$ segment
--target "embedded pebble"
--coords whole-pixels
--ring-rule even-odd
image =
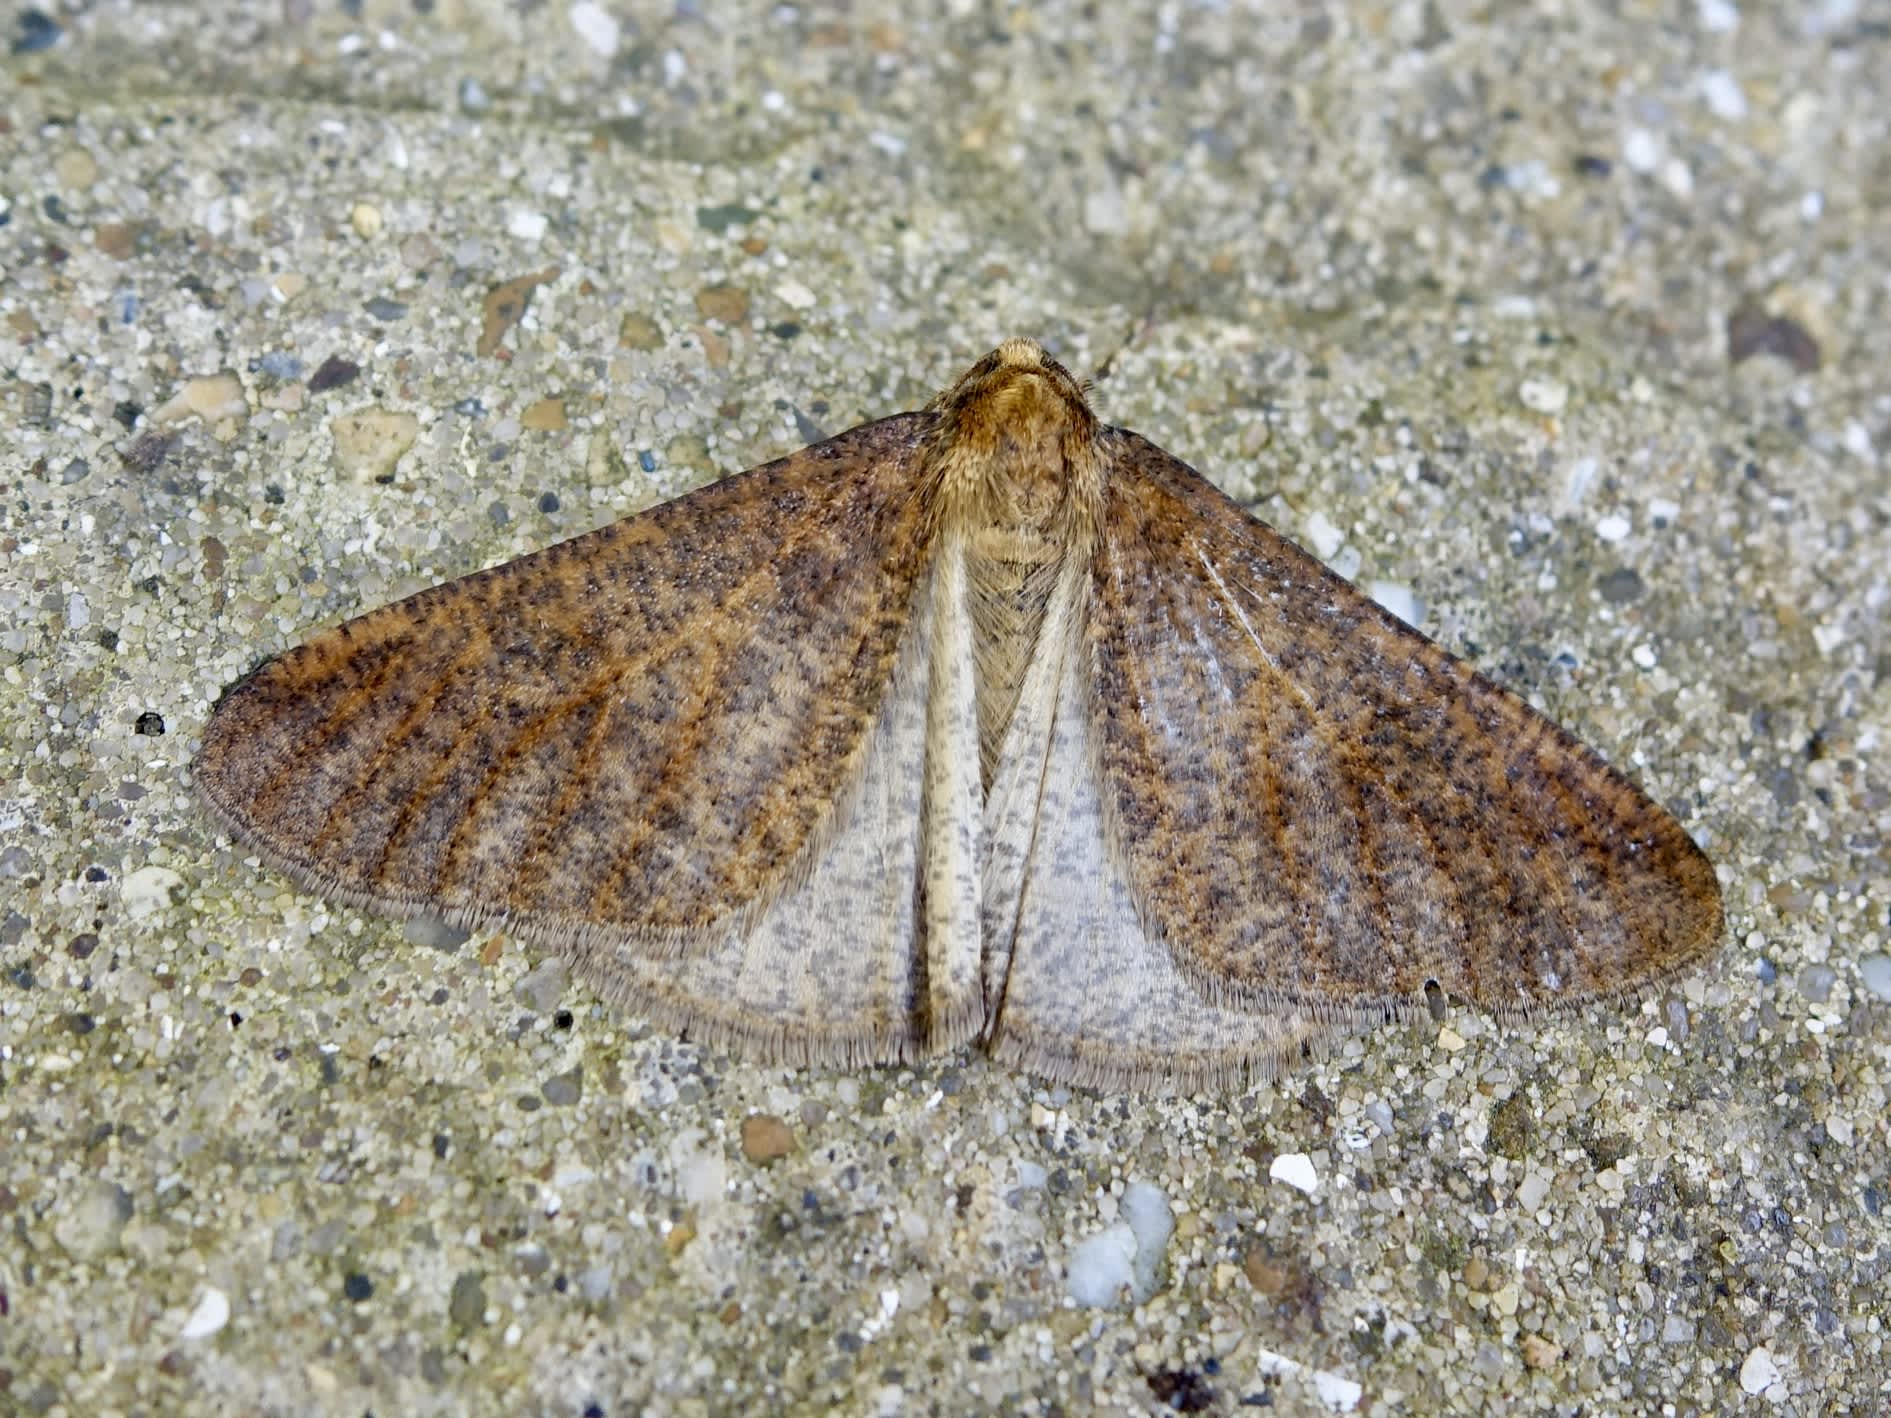
[[[1541,1335],[1532,1333],[1524,1336],[1520,1346],[1523,1359],[1527,1367],[1544,1372],[1555,1366],[1562,1356],[1561,1348]]]
[[[540,1014],[551,1014],[563,997],[569,985],[569,967],[561,957],[551,955],[517,981],[513,989],[514,1000]]]
[[[1423,605],[1412,588],[1404,583],[1381,581],[1374,581],[1367,584],[1368,595],[1384,609],[1407,624],[1416,627],[1423,619]]]
[[[1126,1187],[1119,1206],[1120,1214],[1130,1226],[1136,1240],[1133,1289],[1139,1303],[1155,1293],[1160,1277],[1160,1266],[1175,1229],[1175,1221],[1166,1196],[1160,1189],[1146,1182],[1133,1182]]]
[[[1519,400],[1532,411],[1548,415],[1558,414],[1566,407],[1568,400],[1568,388],[1560,381],[1546,377],[1534,377],[1523,380],[1519,387]]]
[[[1136,1182],[1127,1186],[1118,1206],[1122,1219],[1080,1243],[1071,1253],[1067,1275],[1068,1293],[1077,1304],[1086,1308],[1110,1308],[1126,1302],[1133,1307],[1144,1303],[1157,1292],[1165,1252],[1174,1231],[1174,1219],[1165,1194],[1150,1183]]]
[[[483,1324],[487,1302],[482,1273],[474,1269],[458,1273],[454,1280],[449,1295],[448,1316],[455,1329],[469,1332]]]
[[[548,219],[541,213],[531,209],[515,208],[508,214],[507,231],[513,236],[530,243],[541,241],[549,227]]]
[[[339,415],[329,421],[329,429],[334,440],[336,461],[345,471],[363,481],[391,475],[397,464],[419,437],[419,421],[413,414],[375,406]]]
[[[1891,1000],[1891,955],[1873,954],[1861,958],[1858,963],[1861,980],[1867,990],[1880,999]]]
[[[455,950],[469,938],[471,933],[468,929],[450,924],[436,917],[416,917],[406,921],[403,926],[403,936],[412,944],[448,952]]]
[[[1627,538],[1632,530],[1632,523],[1625,517],[1619,514],[1608,514],[1597,521],[1595,528],[1597,538],[1607,543],[1617,543]]]
[[[1330,561],[1344,544],[1345,533],[1322,512],[1316,509],[1307,517],[1303,530],[1309,548],[1324,561]]]
[[[1087,1308],[1105,1308],[1119,1305],[1129,1291],[1134,1279],[1137,1244],[1134,1231],[1125,1223],[1119,1223],[1085,1239],[1071,1252],[1067,1272],[1067,1292],[1078,1305]]]
[[[350,224],[357,235],[364,239],[371,239],[379,235],[384,228],[384,218],[379,208],[369,203],[363,202],[354,204],[350,212]]]
[[[794,1137],[792,1131],[780,1118],[765,1114],[756,1114],[743,1119],[740,1128],[740,1137],[743,1154],[750,1163],[764,1166],[789,1154],[794,1148]]]
[[[195,377],[186,381],[176,394],[153,412],[152,419],[161,424],[174,424],[194,417],[206,424],[215,424],[223,420],[247,418],[248,407],[242,384],[234,373]]]
[[[207,1287],[178,1333],[181,1340],[200,1340],[214,1335],[225,1327],[230,1317],[231,1309],[228,1297],[216,1287]]]
[[[1319,1184],[1319,1176],[1309,1155],[1302,1153],[1288,1153],[1277,1156],[1270,1165],[1270,1179],[1281,1182],[1310,1195],[1317,1191]]]
[[[122,1187],[105,1179],[94,1179],[86,1184],[72,1207],[53,1226],[53,1237],[67,1253],[82,1261],[96,1260],[119,1250],[123,1232],[134,1213],[133,1197]]]
[[[541,1086],[541,1094],[548,1104],[559,1107],[572,1106],[579,1102],[582,1095],[582,1070],[581,1066],[546,1080]]]
[[[1623,159],[1627,166],[1636,172],[1645,175],[1653,172],[1662,161],[1663,149],[1660,139],[1646,129],[1638,128],[1629,131],[1625,137],[1622,150]]]
[[[1747,1355],[1740,1369],[1739,1379],[1742,1388],[1748,1395],[1759,1395],[1781,1379],[1782,1373],[1767,1349],[1763,1346],[1754,1349]]]
[[[1116,236],[1126,233],[1129,228],[1129,211],[1122,192],[1114,182],[1107,181],[1086,194],[1083,205],[1083,217],[1085,228],[1095,235]]]
[[[149,865],[127,873],[120,885],[120,894],[128,913],[134,921],[141,921],[175,904],[181,899],[185,889],[185,882],[181,874],[164,867]]]
[[[1320,1401],[1335,1412],[1352,1412],[1363,1398],[1363,1386],[1338,1374],[1323,1370],[1314,1370],[1282,1354],[1264,1348],[1257,1351],[1256,1362],[1259,1373],[1267,1377],[1296,1378],[1309,1383]]]
[[[715,320],[727,325],[737,325],[746,320],[750,309],[750,297],[746,290],[738,286],[720,284],[702,288],[696,293],[695,302],[698,312],[704,319]]]
[[[1550,1192],[1551,1178],[1546,1172],[1533,1169],[1518,1188],[1517,1197],[1519,1204],[1525,1211],[1533,1212],[1540,1208]]]
[[[68,192],[80,192],[90,187],[97,179],[99,171],[97,162],[86,149],[75,147],[63,151],[54,162],[54,174],[61,188]]]
[[[1725,70],[1714,70],[1701,75],[1700,86],[1702,97],[1711,112],[1720,119],[1732,122],[1744,119],[1748,113],[1748,105],[1744,92],[1736,79]]]
[[[621,28],[618,21],[605,6],[588,0],[571,5],[569,16],[572,27],[582,41],[597,54],[608,59],[617,53],[621,38]]]
[[[1824,964],[1813,964],[1801,970],[1795,981],[1799,992],[1809,1003],[1820,1004],[1827,1002],[1837,978],[1837,973],[1831,966]]]

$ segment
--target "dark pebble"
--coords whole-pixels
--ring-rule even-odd
[[[699,228],[719,234],[736,225],[747,225],[761,214],[757,211],[738,204],[727,204],[711,207],[699,207],[696,214]]]
[[[63,34],[62,26],[48,14],[36,8],[30,7],[19,13],[16,22],[17,33],[11,45],[11,53],[17,56],[45,51],[55,45]]]
[[[1639,599],[1644,593],[1645,587],[1642,579],[1633,568],[1622,567],[1608,573],[1601,581],[1598,588],[1604,600],[1612,604],[1627,604]]]
[[[360,374],[360,367],[354,362],[338,356],[329,356],[309,379],[308,386],[311,392],[320,393],[352,383]]]
[[[1754,301],[1746,300],[1729,315],[1726,329],[1729,360],[1736,365],[1756,355],[1771,355],[1784,360],[1798,373],[1815,373],[1821,366],[1821,348],[1804,326],[1789,317],[1770,315]]]

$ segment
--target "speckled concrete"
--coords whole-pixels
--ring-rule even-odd
[[[1891,245],[1891,12],[1881,0],[1520,8],[1455,5],[951,7],[928,22],[885,0],[828,8],[471,3],[96,4],[12,10],[0,86],[0,1411],[30,1413],[1223,1412],[1266,1401],[1292,1413],[1882,1411],[1887,1389],[1888,940]],[[322,906],[229,849],[191,808],[184,769],[215,692],[307,628],[560,537],[927,394],[1007,334],[1034,333],[1098,379],[1101,410],[1181,454],[1579,731],[1673,806],[1722,865],[1731,936],[1714,968],[1659,999],[1513,1032],[1468,1015],[1367,1035],[1271,1091],[1169,1102],[1052,1091],[975,1057],[855,1074],[742,1068],[616,1016],[512,943],[410,930]],[[1139,1181],[1173,1210],[1153,1296],[1132,1309],[1077,1308],[1069,1262],[1139,1243],[1117,1203]],[[487,294],[514,279],[529,304],[513,326]]]

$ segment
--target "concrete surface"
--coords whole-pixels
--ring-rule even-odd
[[[1471,5],[762,6],[411,2],[161,5],[103,0],[0,14],[0,648],[0,1411],[32,1414],[1002,1412],[1874,1412],[1891,1404],[1885,1323],[1891,998],[1887,883],[1891,369],[1891,12],[1881,0],[1495,8]],[[534,954],[330,910],[232,852],[191,807],[184,767],[219,687],[308,628],[569,534],[862,419],[918,403],[1001,337],[1038,335],[1097,383],[1104,416],[1154,437],[1563,720],[1670,803],[1720,863],[1732,924],[1722,959],[1660,998],[1515,1031],[1468,1014],[1359,1037],[1320,1065],[1249,1096],[1163,1101],[1052,1090],[972,1056],[857,1074],[743,1068],[608,1013]],[[1141,1304],[1086,1309],[1110,1263],[1156,1284]]]

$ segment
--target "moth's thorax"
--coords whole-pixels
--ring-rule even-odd
[[[974,642],[981,757],[985,785],[989,788],[1060,573],[1069,558],[1088,556],[1099,513],[1102,459],[1098,426],[1079,383],[1032,340],[1011,340],[976,365],[933,406],[940,416],[932,449],[942,506],[962,532]]]

